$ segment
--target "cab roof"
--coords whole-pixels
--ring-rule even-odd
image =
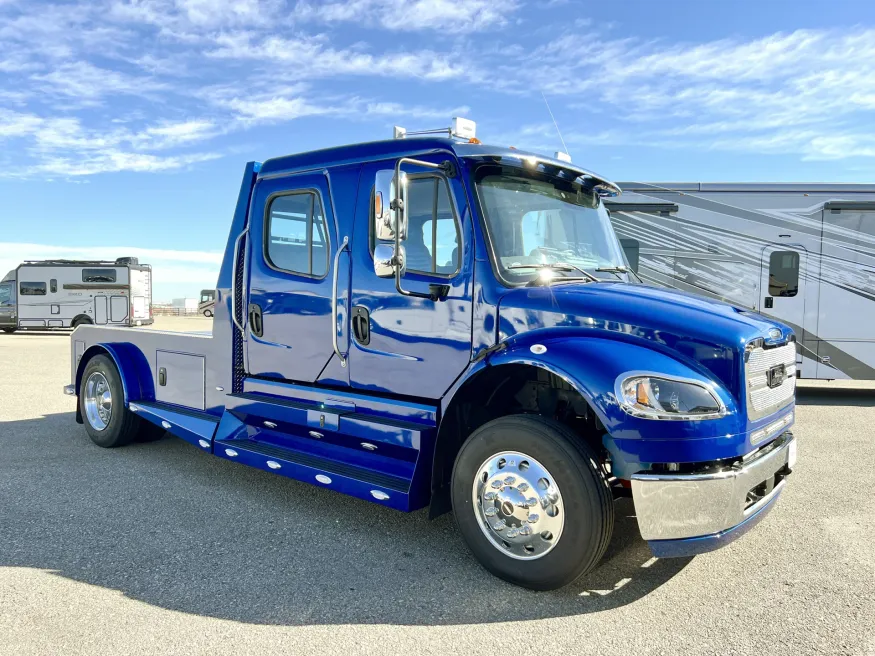
[[[258,177],[269,177],[307,170],[317,170],[378,160],[440,152],[453,152],[458,158],[476,159],[487,161],[527,162],[536,164],[554,174],[562,173],[566,177],[586,177],[594,184],[602,187],[612,195],[620,193],[619,187],[606,178],[572,164],[531,152],[506,147],[467,142],[456,139],[435,137],[409,137],[347,145],[288,155],[266,160],[261,166]]]

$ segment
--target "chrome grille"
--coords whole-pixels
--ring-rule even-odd
[[[761,346],[748,351],[745,364],[748,414],[750,420],[756,420],[766,416],[787,405],[794,398],[796,381],[796,347],[794,342],[778,347],[763,350]],[[776,365],[784,365],[786,378],[782,384],[774,388],[768,387],[768,371]]]

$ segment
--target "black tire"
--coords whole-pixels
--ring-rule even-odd
[[[205,310],[204,313],[203,313],[206,318],[212,318],[213,316],[213,312],[209,310]]]
[[[73,319],[71,324],[71,328],[75,328],[81,325],[93,325],[93,321],[90,317],[86,316],[79,316]]]
[[[490,421],[474,431],[462,447],[454,466],[451,488],[453,509],[462,537],[477,559],[488,571],[509,582],[535,590],[551,590],[567,585],[592,569],[600,560],[610,540],[614,522],[613,496],[609,487],[606,474],[593,450],[578,436],[567,427],[555,421],[535,415],[512,415]],[[487,538],[480,524],[472,490],[476,477],[481,475],[479,469],[489,458],[503,451],[515,451],[534,458],[549,471],[561,493],[565,520],[561,535],[553,548],[541,557],[523,560],[512,557],[503,552]]]
[[[83,373],[78,402],[84,426],[91,440],[99,446],[106,448],[113,448],[129,444],[137,438],[141,431],[143,420],[124,406],[124,394],[119,373],[113,361],[105,355],[97,355],[88,362]],[[94,373],[101,373],[108,384],[112,401],[111,414],[105,427],[101,429],[92,424],[86,406],[86,390],[87,382]]]
[[[5,327],[1,329],[3,330],[4,333],[10,334],[15,333],[17,329],[13,327]]]

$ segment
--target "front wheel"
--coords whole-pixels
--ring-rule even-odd
[[[14,333],[17,329],[14,327],[5,327],[3,328],[2,329],[4,333],[10,334]]]
[[[566,426],[547,418],[531,415],[516,415],[496,419],[478,428],[464,444],[455,463],[452,480],[452,498],[454,513],[463,538],[475,556],[486,569],[505,580],[531,589],[548,590],[564,586],[592,569],[601,558],[611,537],[614,517],[613,500],[605,472],[591,448]]]

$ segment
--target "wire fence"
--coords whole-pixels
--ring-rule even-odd
[[[199,314],[196,308],[163,307],[152,305],[152,316],[196,316]]]

